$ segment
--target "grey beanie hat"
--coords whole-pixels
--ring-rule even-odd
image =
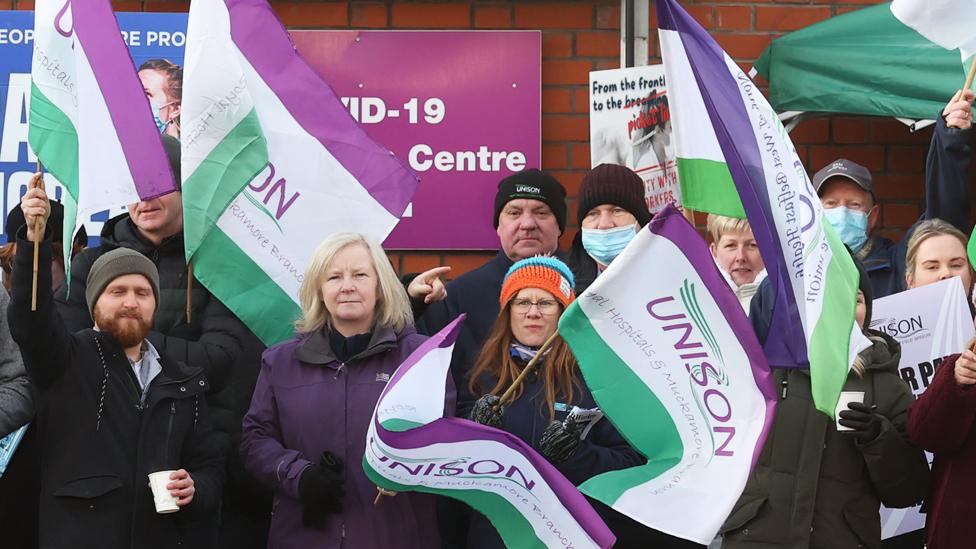
[[[159,277],[156,265],[142,254],[127,248],[118,248],[100,256],[94,263],[89,272],[86,285],[85,296],[90,314],[94,317],[94,306],[99,297],[112,280],[120,276],[131,274],[141,274],[148,279],[152,287],[157,306],[159,301]]]

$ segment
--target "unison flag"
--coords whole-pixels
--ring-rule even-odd
[[[186,251],[196,277],[268,345],[293,336],[292,323],[299,313],[298,291],[309,256],[324,237],[339,230],[366,233],[382,241],[396,225],[416,190],[417,178],[387,149],[377,144],[357,125],[329,85],[299,55],[266,0],[193,0],[190,7],[183,103],[183,163]]]
[[[976,8],[971,0],[892,0],[890,7],[891,11],[900,22],[916,31],[929,41],[949,50],[959,49],[962,61],[965,62],[976,54]]]
[[[764,350],[772,367],[795,367],[809,364],[815,407],[831,416],[855,355],[870,344],[853,320],[859,276],[853,260],[823,215],[822,205],[783,125],[753,82],[701,27],[673,0],[657,0],[659,36],[670,89],[674,91],[672,110],[683,101],[700,100],[708,117],[702,134],[713,131],[760,250],[776,294],[771,324]],[[673,115],[672,122],[676,133],[683,122]],[[699,128],[684,126],[685,133]]]
[[[610,548],[615,538],[580,492],[546,460],[520,439],[504,431],[461,419],[444,416],[445,389],[454,344],[463,320],[463,314],[416,349],[396,371],[378,400],[367,437],[363,466],[368,477],[380,487],[396,491],[420,491],[459,499],[485,515],[493,524],[508,547],[529,548],[566,547]]]
[[[671,204],[652,220],[582,295],[563,313],[558,330],[573,350],[587,384],[602,411],[629,442],[649,460],[644,465],[601,474],[581,484],[580,491],[659,531],[708,545],[739,498],[764,443],[774,412],[776,395],[768,365],[740,304],[718,271],[703,239]]]
[[[177,187],[144,91],[108,0],[38,0],[35,5],[34,47],[28,141],[35,154],[51,174],[62,183],[67,192],[63,198],[65,211],[64,234],[66,265],[70,257],[70,246],[78,218],[85,218],[96,212],[157,197],[175,191]]]

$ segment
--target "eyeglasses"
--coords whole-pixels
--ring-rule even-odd
[[[541,314],[546,315],[551,315],[557,313],[559,309],[559,302],[551,299],[543,299],[535,302],[527,299],[517,299],[512,301],[512,310],[521,315],[527,315],[533,306],[536,306]]]

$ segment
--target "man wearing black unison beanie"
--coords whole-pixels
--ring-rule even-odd
[[[528,169],[509,176],[500,181],[494,200],[493,223],[499,237],[501,248],[495,258],[479,268],[457,278],[447,285],[447,299],[431,304],[417,321],[418,331],[430,335],[436,333],[461,313],[468,315],[455,345],[451,367],[453,378],[461,401],[467,383],[466,372],[474,361],[500,310],[498,299],[505,274],[514,262],[529,257],[557,253],[559,237],[565,229],[567,210],[565,189],[554,177],[537,169]],[[467,516],[443,508],[440,519],[442,541],[445,547],[464,547],[467,535]]]

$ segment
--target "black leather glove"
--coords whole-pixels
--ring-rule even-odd
[[[572,421],[561,422],[554,419],[549,425],[544,432],[539,442],[540,453],[552,463],[557,464],[567,460],[575,453],[581,442],[579,427]]]
[[[345,496],[344,486],[343,465],[342,460],[330,452],[324,452],[318,463],[306,468],[299,480],[298,493],[303,506],[302,522],[305,527],[323,529],[325,525],[325,519],[330,514],[341,513],[342,509],[341,499]]]
[[[494,395],[485,395],[477,400],[469,415],[469,419],[481,424],[501,429],[505,406],[498,406],[500,398]]]
[[[859,442],[864,443],[869,442],[877,438],[880,434],[882,427],[882,417],[875,412],[875,408],[866,404],[858,402],[852,402],[848,404],[848,409],[840,412],[838,423],[843,426],[851,428],[852,430],[839,431],[840,434],[854,438]]]

